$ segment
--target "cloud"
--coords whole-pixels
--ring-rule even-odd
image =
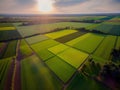
[[[67,14],[68,13],[74,14],[75,12],[75,14],[80,13],[98,13],[111,12],[109,13],[116,12],[120,12],[120,0],[53,0],[54,2],[54,8],[57,10],[53,13]],[[38,9],[38,3],[37,1],[39,0],[0,0],[0,13],[9,13],[14,14],[19,13],[23,14],[28,13],[28,14],[30,13],[35,14],[39,13],[40,15],[40,11]]]
[[[75,4],[82,3],[90,0],[55,0],[55,5],[59,7],[66,6],[77,5]]]
[[[119,12],[120,12],[120,0],[85,0],[84,2],[76,3],[71,3],[71,5],[65,6],[63,3],[62,7],[58,5],[57,7],[59,11],[57,12],[64,13],[77,13],[75,14],[80,13],[109,13],[116,12],[114,13]],[[71,0],[74,1],[76,0]],[[66,0],[68,1],[70,0]]]

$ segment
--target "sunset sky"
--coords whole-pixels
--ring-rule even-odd
[[[0,0],[0,14],[78,14],[95,13],[120,13],[120,0]]]

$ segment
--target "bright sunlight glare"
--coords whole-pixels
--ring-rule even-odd
[[[38,7],[41,12],[46,13],[52,12],[54,8],[53,7],[54,0],[38,0]]]

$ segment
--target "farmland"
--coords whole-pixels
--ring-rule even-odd
[[[69,42],[67,42],[68,44],[69,45],[75,48],[82,50],[86,52],[91,53],[94,51],[104,38],[104,36],[90,33],[86,34],[82,37],[79,37]],[[73,43],[74,43],[74,44],[73,45]],[[82,44],[81,45],[81,43],[82,43]],[[88,47],[88,45],[89,45],[89,46]]]
[[[8,23],[0,23],[0,90],[120,90],[120,82],[119,84],[120,76],[120,35],[120,31],[119,16],[106,15],[98,16],[91,15],[85,16],[51,16],[47,16],[29,17],[25,17],[21,16],[21,17],[9,20],[18,20],[13,22],[8,20]]]
[[[107,36],[105,39],[97,49],[94,53],[94,55],[98,56],[105,59],[109,59],[110,54],[114,46],[116,38],[115,36]]]

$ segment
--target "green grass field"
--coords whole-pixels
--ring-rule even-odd
[[[74,68],[70,65],[65,62],[59,58],[58,57],[54,57],[46,61],[46,63],[53,72],[59,77],[62,81],[67,82],[71,77],[75,71],[77,69]]]
[[[89,38],[90,33],[83,35],[70,41],[65,43],[68,45],[73,46],[81,40],[83,40],[87,38],[88,36]]]
[[[3,30],[5,31],[0,31],[0,41],[4,41],[3,42],[7,40],[16,39],[22,38],[21,37],[21,35],[16,31],[18,30]]]
[[[92,34],[92,33],[87,33],[88,35],[85,35],[85,36],[88,36],[87,38],[84,38],[84,36],[83,37],[81,36],[81,38],[79,37],[79,38],[76,38],[76,40],[79,39],[79,41],[73,45],[71,46],[75,48],[87,52],[87,53],[92,53],[97,47],[101,42],[104,39],[104,35],[99,35],[99,34]],[[75,40],[73,40],[73,43]],[[72,43],[72,41],[70,41]],[[70,44],[67,44],[70,45]],[[69,43],[69,42],[68,42]]]
[[[36,35],[38,36],[29,37],[31,38],[26,38],[26,40],[29,44],[33,44],[47,39],[49,38],[44,35]]]
[[[70,48],[61,53],[56,56],[58,56],[66,62],[75,67],[76,68],[78,68],[88,56],[88,54],[82,52],[72,48]]]
[[[3,56],[3,58],[12,57],[16,55],[16,52],[17,40],[16,40],[9,42],[9,43]]]
[[[97,83],[94,79],[86,77],[86,76],[80,73],[77,73],[75,77],[69,85],[66,90],[110,90],[102,84],[98,82]]]
[[[33,44],[31,46],[33,49],[39,56],[41,58],[44,60],[48,60],[47,59],[52,57],[55,55],[49,51],[48,48],[52,47],[59,44],[59,43],[51,39],[49,39],[35,44]]]
[[[45,65],[44,67],[44,65],[39,59],[39,58],[34,55],[32,56],[31,56],[21,61],[21,78],[22,90],[27,90],[25,89],[30,90],[61,90],[61,84],[51,73]]]
[[[33,53],[31,49],[27,44],[25,40],[24,39],[20,41],[20,51],[23,57],[26,56],[27,56]]]
[[[7,59],[1,59],[0,62],[0,90],[4,90],[6,80],[8,73],[8,71],[10,67],[12,61],[11,60],[13,59],[9,58],[5,58]],[[11,76],[11,78],[12,78],[12,77]]]
[[[15,27],[0,27],[0,31],[9,30],[15,30]]]
[[[76,38],[85,34],[87,33],[85,32],[77,31],[77,32],[70,34],[64,36],[56,39],[55,40],[61,43],[65,43],[70,41]]]
[[[12,27],[14,25],[11,23],[0,23],[0,27]]]
[[[97,56],[108,60],[110,56],[110,54],[112,50],[114,47],[115,42],[116,40],[116,36],[107,36],[101,44],[94,53],[94,55],[96,55]]]
[[[36,25],[26,26],[16,26],[18,31],[21,35],[23,37],[33,35],[39,33],[46,33],[52,31],[57,28],[73,27],[76,28],[89,27],[87,26],[94,25],[89,23],[84,23],[70,22],[59,22],[59,23],[45,24]]]
[[[116,49],[120,49],[120,36],[118,36],[116,44],[116,48],[115,46]]]
[[[46,36],[48,36],[50,38],[54,39],[59,38],[63,36],[71,34],[77,32],[76,30],[61,30],[63,31],[59,31],[51,33],[46,34]]]
[[[63,44],[58,44],[60,45],[57,45],[48,49],[50,51],[55,54],[56,54],[60,53],[69,48],[69,47]]]

